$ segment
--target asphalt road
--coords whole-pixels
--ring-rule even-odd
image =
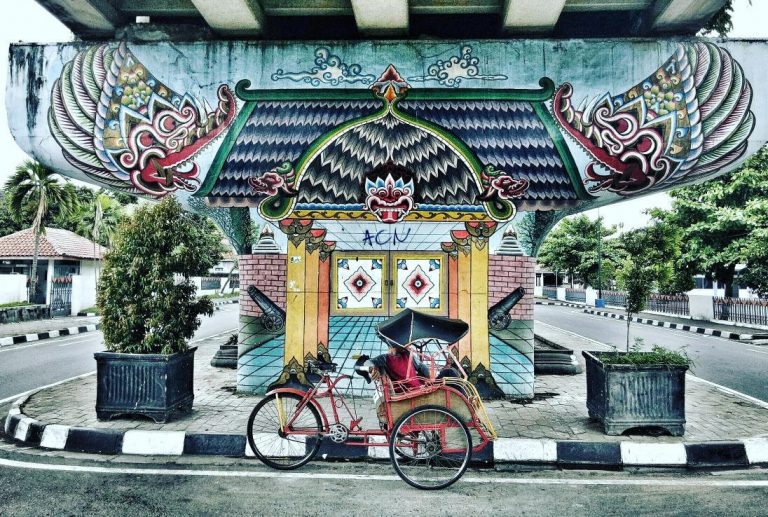
[[[631,323],[631,340],[638,336],[644,340],[644,348],[649,350],[654,343],[675,350],[683,350],[695,361],[692,371],[696,376],[741,392],[768,402],[768,346],[761,346],[671,329],[667,329],[638,323]],[[624,350],[626,346],[626,322],[610,318],[582,313],[581,309],[559,306],[536,305],[534,315],[536,320]]]
[[[524,472],[469,471],[452,487],[438,492],[424,492],[413,489],[397,478],[389,464],[344,463],[328,464],[313,463],[293,472],[275,472],[253,461],[222,461],[219,465],[169,464],[118,464],[102,462],[94,473],[91,462],[79,460],[75,471],[35,470],[0,464],[0,513],[6,516],[27,515],[258,515],[280,516],[327,515],[453,515],[460,516],[485,515],[764,515],[768,494],[768,484],[764,470],[717,474],[697,473],[552,471]],[[136,473],[137,469],[154,468],[156,472]],[[47,463],[56,462],[54,458],[38,458]],[[14,460],[27,460],[16,453]]]
[[[78,335],[44,340],[27,344],[4,347],[0,348],[0,401],[24,392],[33,389],[94,371],[96,366],[93,353],[104,350],[102,332],[96,331]],[[238,322],[238,305],[234,304],[222,305],[211,317],[203,316],[201,325],[192,340],[204,338],[227,331],[236,331]]]

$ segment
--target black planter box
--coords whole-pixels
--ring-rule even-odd
[[[674,436],[683,436],[685,428],[685,376],[688,366],[605,364],[600,361],[600,357],[614,352],[584,352],[587,381],[587,406],[590,417],[601,421],[606,435],[618,435],[631,428],[651,427],[664,429]]]
[[[97,364],[97,392],[96,411],[98,420],[108,420],[118,415],[143,415],[151,418],[156,422],[167,422],[174,411],[190,411],[193,403],[193,378],[195,346],[185,352],[170,355],[154,354],[132,354],[100,352],[94,354]]]

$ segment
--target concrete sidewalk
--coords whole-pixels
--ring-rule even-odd
[[[623,452],[639,448],[653,452],[658,445],[668,445],[665,451],[673,453],[677,460],[666,458],[664,465],[686,465],[686,452],[710,443],[717,450],[711,454],[728,458],[727,466],[744,466],[758,462],[768,462],[768,404],[735,394],[689,375],[686,390],[687,425],[684,437],[654,436],[638,434],[626,436],[606,436],[596,422],[590,420],[587,413],[585,374],[567,376],[536,376],[536,398],[531,401],[493,401],[486,404],[491,419],[500,437],[494,445],[493,461],[503,461],[545,463],[561,463],[561,454],[576,454],[582,465],[619,465],[628,463]],[[135,440],[153,440],[162,435],[182,442],[181,449],[172,449],[178,453],[244,455],[247,418],[260,397],[235,393],[236,375],[233,370],[214,368],[209,365],[210,358],[228,336],[221,336],[198,343],[195,378],[195,399],[193,411],[166,424],[157,424],[142,418],[122,418],[100,423],[96,418],[94,407],[96,395],[95,376],[79,379],[37,392],[24,401],[16,413],[7,432],[19,440],[54,448],[66,448],[67,438],[61,439],[62,433],[79,433],[80,450],[87,452],[126,453],[123,437],[131,442],[130,451],[137,452]],[[582,363],[581,351],[600,349],[594,342],[581,339],[552,327],[537,323],[537,334],[574,350]],[[356,405],[364,426],[378,427],[370,399],[356,399]],[[106,436],[112,440],[106,450],[83,449],[84,430],[90,430],[98,443]],[[49,426],[48,441],[44,435],[44,426]],[[171,432],[158,434],[143,431]]]

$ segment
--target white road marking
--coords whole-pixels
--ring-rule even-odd
[[[651,325],[643,323],[637,322],[633,320],[632,324],[644,325],[640,328],[654,328],[658,329],[663,328],[679,333],[683,337],[700,337],[727,342],[727,343],[740,345],[754,352],[768,355],[768,351],[765,351],[761,346],[751,344],[721,336],[715,336],[711,334],[712,329],[707,329],[710,333],[703,334],[698,332],[686,331],[680,328],[672,328],[667,326],[661,327],[655,324]],[[585,313],[579,310],[572,310],[571,313],[584,315],[598,321],[614,321],[622,323],[626,328],[626,320],[622,320],[615,318],[600,316],[595,314]],[[681,323],[677,326],[688,325],[695,328],[696,324]],[[546,323],[540,322],[546,325]]]
[[[392,475],[333,473],[312,473],[268,471],[188,470],[190,469],[170,470],[151,468],[117,468],[25,462],[0,458],[0,466],[33,470],[87,473],[165,476],[184,476],[209,477],[298,479],[380,481],[400,481],[399,477]],[[474,475],[461,478],[462,482],[480,484],[554,485],[575,485],[644,486],[725,487],[750,488],[755,487],[768,487],[768,480],[733,480],[711,479],[666,479],[662,478],[644,479],[620,479],[616,478],[594,479],[575,478],[571,479],[550,479],[495,477],[491,476],[481,477]]]
[[[759,399],[738,391],[713,382],[702,379],[689,372],[688,371],[687,378],[695,381],[707,384],[723,392],[742,398],[762,407],[768,409],[768,403]],[[613,349],[613,347],[574,332],[569,331],[543,322],[535,319],[535,324],[541,324],[589,341],[597,345]]]
[[[69,381],[86,377],[95,374],[97,371],[92,371],[87,373],[65,379],[54,383],[28,390],[10,397],[0,400],[0,404],[6,403],[31,393],[44,389],[56,386]],[[59,339],[54,342],[42,343],[0,350],[0,353],[36,346],[41,346],[49,344],[56,344],[61,342],[63,340]],[[238,330],[234,328],[209,336],[190,341],[190,344],[217,337]],[[76,335],[71,337],[71,339],[76,339],[83,336]],[[94,335],[93,337],[98,337]]]
[[[587,337],[577,333],[563,329],[559,327],[549,324],[539,320],[534,320],[535,325],[543,325],[574,336],[583,339],[592,343],[599,346],[612,350],[614,349],[614,347],[606,344]]]
[[[238,331],[238,328],[234,328],[232,329],[226,330],[219,333],[204,337],[200,338],[190,341],[190,343],[188,344],[193,344],[202,341],[220,336],[234,331]]]
[[[96,371],[92,371],[87,373],[72,377],[53,383],[43,386],[31,389],[4,399],[0,400],[0,404],[3,404],[12,401],[29,394],[40,390],[56,386],[72,380],[83,378],[91,375],[95,375]]]
[[[27,348],[56,345],[78,339],[86,341],[94,340],[99,338],[100,334],[94,332],[84,335],[83,333],[75,335],[58,338],[51,338],[38,341],[32,344],[25,345],[4,347],[0,349],[0,353],[16,351]]]
[[[93,340],[89,338],[86,338],[78,340],[74,340],[61,344],[56,345],[59,347],[64,347],[76,344],[92,341]]]
[[[688,379],[711,386],[725,393],[742,398],[765,409],[768,409],[768,403],[762,400],[743,393],[738,391],[718,384],[701,378],[689,373],[687,377]]]

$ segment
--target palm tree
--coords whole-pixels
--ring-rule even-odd
[[[32,297],[36,292],[37,286],[37,271],[40,237],[45,231],[43,222],[49,207],[53,205],[57,206],[62,213],[70,213],[76,202],[70,190],[65,188],[58,180],[58,174],[36,161],[27,160],[16,168],[12,176],[6,181],[5,188],[10,196],[10,206],[15,218],[20,221],[25,221],[34,211],[34,217],[32,223],[32,229],[34,236],[34,250],[28,298]]]
[[[77,233],[83,236],[90,237],[93,242],[110,247],[121,218],[121,211],[122,207],[119,202],[106,192],[100,191],[90,198],[85,204],[81,204],[78,214],[75,216],[78,220],[77,227]]]
[[[104,242],[111,247],[113,238],[117,230],[120,219],[121,204],[109,195],[102,191],[95,196],[88,211],[92,217],[91,238],[94,244],[94,257],[96,257],[96,244]],[[99,274],[98,261],[96,276],[98,281]]]

